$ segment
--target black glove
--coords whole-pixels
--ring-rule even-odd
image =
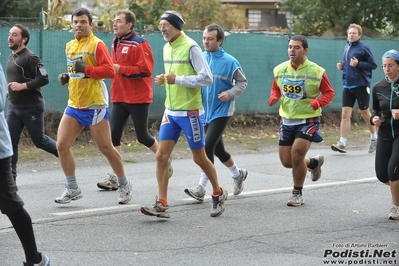
[[[73,61],[73,70],[77,73],[84,73],[85,67],[86,69],[86,65],[81,61],[77,60],[75,61]]]
[[[60,85],[64,85],[69,82],[69,77],[68,73],[61,73],[60,75],[59,73],[58,80],[58,81]]]

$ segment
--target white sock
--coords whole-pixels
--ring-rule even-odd
[[[347,139],[342,137],[340,137],[340,141],[345,147],[346,145]]]
[[[377,133],[373,133],[372,135],[371,133],[371,140],[376,140],[377,138]]]
[[[240,170],[235,163],[231,166],[227,168],[230,170],[233,177],[233,178],[237,178],[240,174]]]
[[[207,183],[209,179],[208,178],[204,172],[201,172],[201,175],[199,185],[201,185],[204,190],[205,192],[206,190]]]

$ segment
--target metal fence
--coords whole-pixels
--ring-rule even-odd
[[[225,51],[236,57],[242,65],[248,80],[248,86],[246,90],[236,102],[236,113],[277,113],[277,106],[269,107],[267,103],[273,78],[272,70],[278,64],[288,59],[287,52],[288,36],[282,35],[273,36],[262,33],[234,33],[227,37],[223,45]],[[54,112],[62,112],[66,106],[68,95],[67,87],[59,85],[57,81],[58,74],[66,71],[65,44],[73,38],[73,33],[66,31],[50,31],[31,28],[31,39],[28,46],[31,50],[40,56],[50,76],[50,84],[43,88],[43,93],[46,100],[47,111]],[[325,112],[341,110],[342,72],[336,69],[336,62],[341,59],[345,40],[328,40],[309,37],[309,59],[315,62],[324,68],[336,92],[336,96],[332,104],[325,108]],[[152,47],[155,61],[154,75],[163,73],[162,49],[165,43],[160,33],[156,31],[151,34],[144,35]],[[398,49],[397,41],[374,39],[368,39],[363,42],[369,45],[376,59],[377,64],[381,66],[381,58],[384,52],[390,49]],[[154,85],[154,101],[150,108],[150,117],[161,117],[164,109],[164,101],[165,93],[164,88]],[[8,35],[11,25],[0,27],[0,63],[5,67],[10,51],[7,45]],[[114,35],[110,33],[98,33],[94,33],[110,47]],[[195,40],[202,46],[202,32],[185,32]],[[373,83],[383,78],[383,71],[379,68],[373,72]],[[106,80],[106,84],[110,86],[110,80]]]

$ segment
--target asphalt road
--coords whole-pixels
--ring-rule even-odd
[[[117,191],[99,191],[95,183],[104,178],[110,169],[106,162],[102,166],[77,167],[78,182],[84,195],[82,199],[63,205],[54,203],[54,199],[62,194],[65,181],[61,169],[49,170],[39,168],[19,173],[17,181],[19,192],[26,204],[26,208],[32,217],[39,249],[49,256],[53,265],[263,265],[294,266],[345,265],[398,265],[399,239],[398,235],[399,221],[388,220],[391,198],[389,188],[376,180],[374,169],[374,154],[368,154],[366,148],[352,151],[347,154],[338,154],[326,148],[315,145],[309,152],[310,157],[320,153],[325,156],[322,178],[316,183],[307,178],[303,193],[306,204],[300,207],[286,207],[292,188],[291,170],[281,167],[276,150],[260,154],[235,155],[234,159],[240,167],[246,168],[249,172],[243,193],[238,196],[233,196],[233,182],[227,169],[220,163],[216,162],[220,182],[230,193],[225,212],[220,217],[210,218],[211,199],[208,195],[202,204],[190,198],[182,191],[187,187],[195,186],[199,178],[199,168],[189,159],[173,160],[174,174],[169,183],[169,200],[171,219],[144,216],[139,210],[140,206],[153,204],[157,191],[155,175],[155,162],[125,164],[126,172],[133,183],[133,200],[127,205],[117,205]],[[0,265],[21,265],[24,258],[22,247],[6,216],[2,215],[0,219]],[[209,183],[207,195],[212,191]]]

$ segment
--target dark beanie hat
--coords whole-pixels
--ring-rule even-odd
[[[167,11],[161,16],[160,20],[166,20],[173,26],[177,29],[182,30],[183,24],[185,23],[182,18],[180,14],[176,12],[172,11]],[[175,13],[177,14],[174,14]]]

